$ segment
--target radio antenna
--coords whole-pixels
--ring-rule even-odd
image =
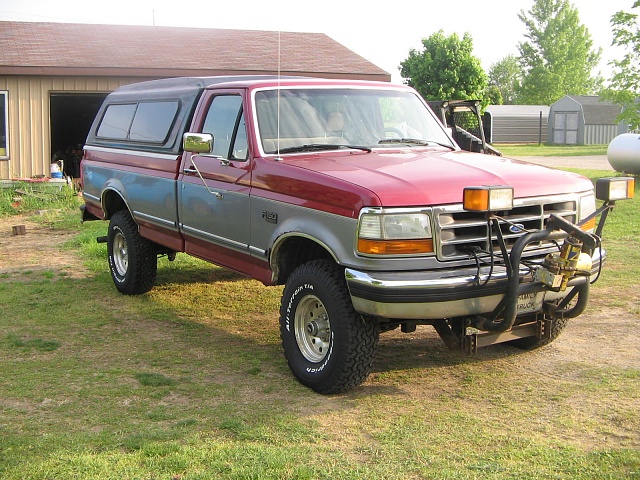
[[[281,85],[280,81],[281,77],[281,32],[282,31],[278,30],[278,47],[277,70],[277,127],[277,155],[276,159],[281,161],[280,156],[280,89]]]

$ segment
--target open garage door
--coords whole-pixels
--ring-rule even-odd
[[[79,166],[82,155],[82,149],[93,120],[107,93],[51,93],[50,98],[51,147],[52,159],[63,161],[65,175],[74,178],[79,177]]]

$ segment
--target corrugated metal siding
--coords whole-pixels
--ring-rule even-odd
[[[540,133],[540,120],[539,116],[493,116],[493,135],[492,139],[493,143],[537,143],[542,135],[542,143],[546,142],[547,136],[547,117],[543,115],[542,124],[542,130]]]
[[[589,145],[599,145],[608,144],[618,135],[618,124],[614,125],[585,125],[584,134],[584,144]]]
[[[39,175],[48,175],[51,156],[50,121],[50,93],[72,93],[108,93],[123,85],[149,79],[147,78],[117,77],[48,77],[26,76],[1,76],[0,81],[0,90],[8,91],[7,101],[9,110],[8,123],[9,160],[0,160],[0,179],[19,178],[27,178]]]

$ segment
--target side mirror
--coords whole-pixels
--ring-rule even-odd
[[[196,153],[207,154],[213,151],[214,140],[212,134],[200,133],[192,133],[188,132],[183,134],[183,149],[186,151]]]

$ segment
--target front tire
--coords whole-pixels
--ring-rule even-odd
[[[538,339],[537,337],[527,337],[510,341],[509,344],[517,348],[525,350],[533,350],[547,345],[556,340],[567,325],[569,320],[568,318],[561,317],[555,319],[552,323],[551,330],[549,333],[549,338]]]
[[[338,268],[331,261],[315,260],[302,265],[295,269],[288,279],[283,293],[280,312],[280,328],[283,347],[288,364],[295,377],[304,385],[322,394],[341,393],[362,383],[369,375],[377,347],[380,330],[376,322],[367,321],[353,309],[344,278]]]
[[[109,265],[112,278],[117,289],[123,294],[132,295],[146,293],[153,287],[157,272],[157,256],[155,246],[152,242],[140,236],[137,225],[127,210],[123,210],[115,213],[110,220],[107,245]]]

